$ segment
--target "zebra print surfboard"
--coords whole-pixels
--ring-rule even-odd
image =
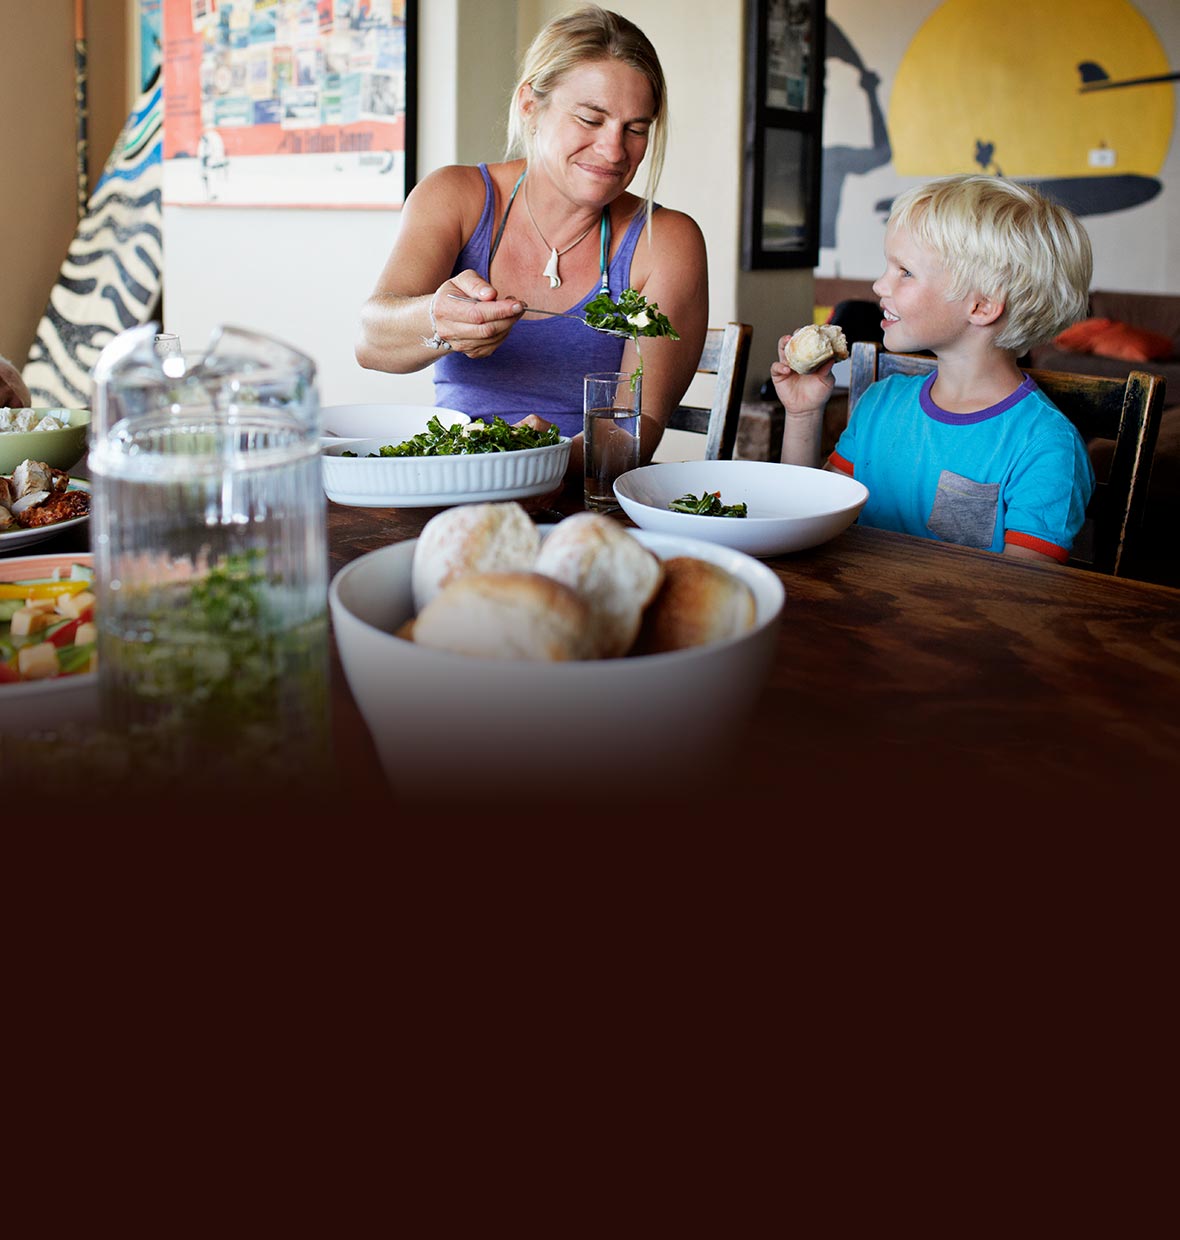
[[[162,283],[162,79],[158,76],[136,102],[89,201],[87,212],[80,220],[38,329],[22,374],[35,406],[89,408],[91,401],[91,373],[100,351],[120,332],[148,321],[158,309]]]

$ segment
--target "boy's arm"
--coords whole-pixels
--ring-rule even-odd
[[[781,459],[783,463],[819,468],[822,464],[821,453],[824,411],[834,385],[834,379],[831,375],[834,360],[825,363],[810,374],[798,374],[784,360],[786,347],[792,336],[780,337],[778,344],[778,360],[772,364],[770,374],[776,392],[786,412]]]

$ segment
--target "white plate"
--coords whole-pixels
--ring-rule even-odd
[[[623,474],[614,485],[615,494],[628,517],[641,528],[718,543],[755,556],[775,556],[816,546],[834,537],[854,522],[869,497],[865,485],[838,473],[779,463],[736,460],[672,462],[649,465]],[[667,504],[689,493],[698,497],[706,492],[719,492],[722,504],[747,503],[746,518],[714,517],[670,511]]]
[[[325,493],[334,502],[353,506],[380,507],[428,507],[529,498],[548,494],[560,486],[567,466],[572,440],[563,437],[556,445],[505,452],[429,457],[368,457],[366,453],[378,451],[389,440],[348,440],[324,445],[321,455]],[[341,456],[344,451],[356,452],[355,459]]]
[[[0,533],[0,556],[10,552],[52,537],[61,532],[79,525],[89,520],[89,513],[85,515],[45,526],[27,529],[19,527]],[[90,492],[90,483],[84,480],[71,477],[69,489]]]
[[[0,734],[25,735],[35,732],[60,729],[67,724],[83,724],[96,718],[98,710],[97,673],[89,672],[72,676],[14,683],[0,683]],[[17,557],[0,562],[0,581],[8,582],[52,577],[55,569],[66,579],[74,563],[93,566],[91,553],[40,555]]]
[[[369,439],[382,437],[382,444],[396,444],[427,430],[430,419],[435,416],[446,427],[456,424],[468,424],[471,420],[467,414],[449,408],[421,405],[368,403],[325,406],[320,411],[324,445],[344,439]]]

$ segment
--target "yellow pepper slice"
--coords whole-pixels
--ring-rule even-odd
[[[65,580],[56,582],[36,582],[32,583],[0,582],[0,599],[54,598],[66,595],[79,593],[92,587],[93,582],[84,580]]]

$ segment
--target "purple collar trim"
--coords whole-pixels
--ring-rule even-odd
[[[956,414],[945,411],[935,404],[930,394],[937,375],[936,369],[929,376],[923,384],[920,391],[920,401],[921,407],[927,416],[938,422],[951,425],[973,425],[986,421],[1007,411],[1036,389],[1036,384],[1030,376],[1026,375],[1020,386],[1011,394],[1000,402],[988,408],[967,414]]]

